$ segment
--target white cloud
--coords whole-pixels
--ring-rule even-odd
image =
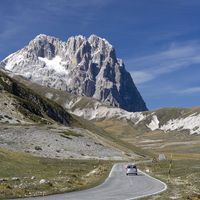
[[[161,52],[146,56],[134,59],[130,59],[126,61],[127,64],[130,68],[131,66],[135,68],[135,70],[131,71],[131,74],[136,84],[141,84],[152,80],[164,74],[170,73],[181,69],[187,67],[189,67],[194,64],[200,64],[200,45],[199,41],[195,41],[187,44],[181,45],[182,46],[173,45],[167,50]]]
[[[133,77],[134,82],[138,84],[142,83],[147,82],[155,78],[153,74],[148,73],[144,71],[133,71],[135,72],[131,72],[131,76]]]

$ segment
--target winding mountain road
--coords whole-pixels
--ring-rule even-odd
[[[131,200],[159,193],[167,189],[166,184],[140,171],[136,177],[136,175],[130,176],[126,176],[125,169],[125,164],[119,163],[114,165],[111,171],[109,176],[104,183],[94,188],[86,190],[74,192],[53,195],[42,197],[28,198],[24,199],[31,200]]]

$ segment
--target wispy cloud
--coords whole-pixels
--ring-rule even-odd
[[[190,87],[192,88],[188,88],[181,90],[177,90],[176,93],[184,95],[188,95],[187,94],[189,95],[195,93],[199,93],[200,91],[200,87]]]
[[[20,1],[13,1],[9,8],[8,4],[4,4],[0,2],[0,15],[1,21],[0,19],[1,24],[0,37],[0,44],[2,40],[9,39],[26,31],[30,29],[30,27],[37,29],[40,25],[43,26],[53,27],[55,25],[54,22],[57,23],[62,20],[66,23],[76,24],[80,26],[83,24],[84,27],[86,23],[88,26],[91,21],[92,23],[97,16],[96,12],[104,6],[110,3],[112,0],[103,1],[99,0],[86,0],[82,1],[78,0],[47,0],[39,1],[41,0],[30,1],[22,0]]]
[[[59,37],[60,36],[55,34],[61,34],[60,37],[64,37],[64,32],[66,32],[66,37],[70,36],[74,32],[83,33],[92,24],[94,24],[94,21],[100,17],[99,12],[113,0],[102,1],[100,0],[82,0],[84,1],[76,0],[36,0],[32,1],[22,0],[12,0],[10,1],[0,1],[0,47],[1,51],[0,55],[0,59],[2,59],[10,53],[17,50],[24,44],[31,39],[36,35],[42,33],[51,34]]]
[[[189,67],[194,64],[200,64],[200,42],[198,41],[194,41],[189,43],[180,45],[172,44],[170,48],[161,52],[146,56],[134,59],[130,59],[126,61],[127,65],[135,68],[136,69],[131,72],[131,74],[136,84],[141,84],[152,80],[164,74],[170,73],[179,70],[183,68]]]

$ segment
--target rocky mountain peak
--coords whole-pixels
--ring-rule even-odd
[[[108,48],[109,47],[110,49],[114,47],[105,39],[100,37],[96,36],[98,35],[91,34],[93,35],[89,36],[88,40],[92,47],[94,48],[98,48],[99,46],[103,47],[103,46]]]
[[[43,34],[39,34],[36,38],[29,42],[27,46],[4,59],[0,64],[4,68],[16,74],[22,75],[32,81],[48,87],[50,87],[66,91],[72,93],[92,97],[107,103],[112,106],[120,107],[129,111],[140,111],[147,110],[146,106],[142,98],[134,84],[130,74],[127,72],[121,59],[117,59],[114,47],[105,39],[94,35],[92,35],[87,38],[81,35],[70,37],[65,43],[57,38]]]

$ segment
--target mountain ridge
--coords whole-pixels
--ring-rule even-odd
[[[87,38],[80,35],[71,37],[65,42],[62,41],[55,37],[39,34],[35,39],[31,40],[27,46],[5,58],[0,64],[1,67],[12,72],[12,73],[21,75],[32,81],[45,86],[84,96],[92,97],[113,106],[122,108],[129,111],[143,111],[147,110],[146,104],[141,96],[134,83],[129,72],[126,71],[125,66],[122,60],[117,58],[114,47],[106,40],[95,35],[92,35]]]
[[[97,122],[111,120],[119,120],[126,121],[130,123],[138,130],[142,129],[146,132],[160,130],[164,132],[171,132],[175,131],[180,132],[187,132],[191,134],[191,135],[200,134],[200,107],[190,108],[163,108],[156,110],[141,112],[129,112],[120,108],[112,107],[105,103],[99,101],[90,97],[79,96],[58,90],[41,86],[35,83],[30,82],[23,78],[19,76],[14,76],[14,78],[21,82],[33,90],[37,91],[39,94],[44,96],[52,101],[54,101],[60,105],[70,113],[71,113],[87,120]]]

